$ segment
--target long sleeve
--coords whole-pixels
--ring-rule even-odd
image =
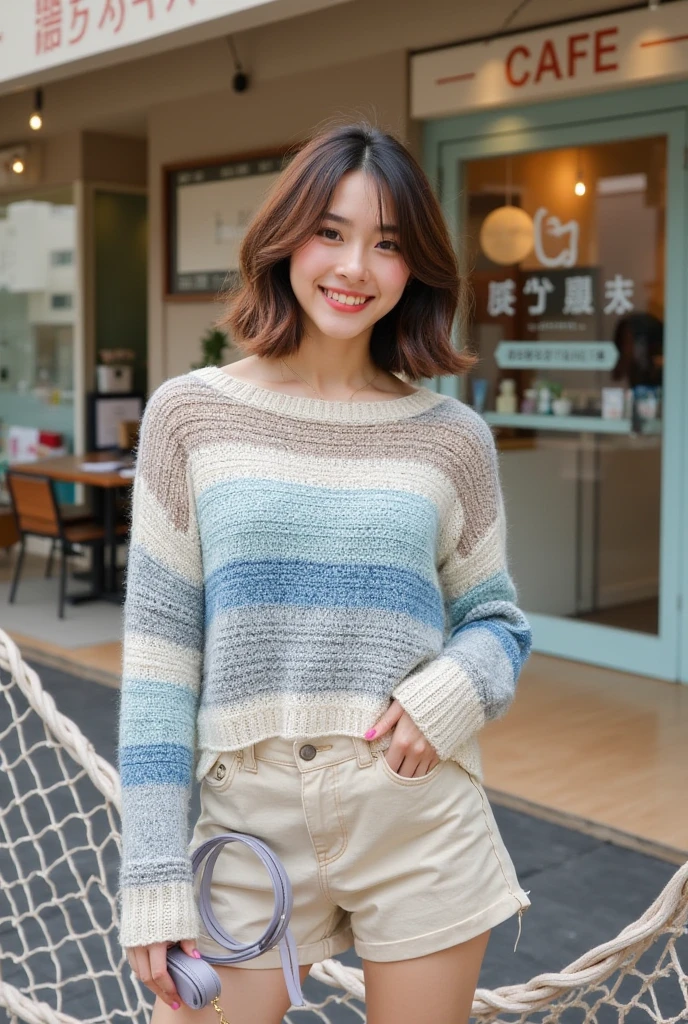
[[[406,676],[392,693],[443,759],[452,758],[490,720],[500,717],[511,705],[520,671],[531,650],[531,632],[528,622],[516,604],[516,591],[506,563],[506,527],[496,448],[489,426],[472,414],[462,445],[457,443],[455,486],[457,490],[456,505],[451,513],[438,568],[444,599],[446,627],[442,653]]]
[[[187,835],[202,662],[204,601],[201,550],[184,437],[188,415],[174,379],[158,387],[147,404],[141,427],[132,502],[131,542],[128,560],[124,623],[123,667],[119,712],[118,764],[122,787],[122,860],[120,874],[121,919],[119,938],[123,947],[196,937],[199,932]]]

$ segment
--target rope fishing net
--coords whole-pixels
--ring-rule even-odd
[[[8,635],[0,629],[0,985],[0,1024],[149,1024],[154,996],[132,973],[117,938],[118,916],[116,897],[121,846],[119,827],[121,802],[120,777],[68,717],[58,711],[54,701]],[[556,973],[542,974],[523,984],[477,991],[472,1013],[475,1021],[515,1024],[673,1024],[688,1020],[688,864],[682,865],[645,913],[616,936]],[[362,971],[333,959],[312,966],[306,1008],[292,1008],[284,1019],[290,1024],[358,1024],[365,1019],[365,995]]]

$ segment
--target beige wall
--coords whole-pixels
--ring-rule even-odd
[[[163,300],[162,169],[165,163],[246,152],[293,142],[333,115],[371,117],[396,131],[418,152],[421,126],[408,121],[407,55],[410,50],[498,32],[515,7],[512,0],[352,0],[313,13],[237,33],[234,42],[252,82],[248,92],[238,95],[231,90],[233,67],[225,38],[219,38],[49,83],[44,90],[43,184],[67,182],[76,179],[110,181],[129,186],[140,183],[146,158],[143,139],[149,144],[147,176],[150,198],[149,335],[149,383],[152,388],[168,375],[184,372],[199,355],[199,337],[219,312],[213,304]],[[521,28],[549,20],[593,13],[615,6],[619,0],[533,0],[510,27]],[[26,91],[0,97],[0,143],[27,139],[32,94]]]
[[[515,12],[515,0],[351,0],[305,15],[235,33],[235,41],[240,57],[256,83],[338,66],[382,54],[450,44],[460,40],[481,38],[500,31]],[[147,111],[159,104],[207,94],[227,87],[233,70],[225,38],[221,35],[207,42],[190,44],[110,67],[103,67],[46,84],[44,91],[45,136],[81,129],[126,134],[125,125],[144,125]],[[518,30],[557,20],[599,13],[619,6],[619,0],[531,0],[507,27]],[[17,142],[32,135],[27,126],[34,92],[28,89],[0,97],[0,142]]]
[[[152,111],[149,116],[149,178],[151,246],[149,272],[149,384],[153,386],[170,375],[185,372],[200,355],[199,338],[221,309],[217,304],[163,301],[163,250],[155,240],[162,238],[162,167],[167,164],[185,160],[192,156],[207,157],[237,154],[291,143],[305,136],[318,123],[330,115],[370,116],[404,135],[406,127],[405,78],[405,55],[399,52],[330,69],[327,75],[311,72],[290,77],[287,89],[281,81],[258,82],[248,93],[238,95],[228,90],[203,97],[201,117],[197,99],[167,104]]]
[[[143,187],[147,186],[147,143],[145,138],[124,137],[103,133],[74,130],[43,138],[35,137],[31,140],[27,161],[27,174],[16,177],[12,187],[0,192],[0,199],[32,190],[43,195],[46,190],[71,185],[77,181],[116,184],[126,186]],[[38,161],[38,173],[34,174],[32,164],[35,153]]]
[[[85,132],[82,136],[81,169],[80,177],[87,182],[97,182],[136,187],[147,185],[147,143],[145,139],[116,136],[94,132]]]

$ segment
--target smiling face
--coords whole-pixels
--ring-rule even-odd
[[[396,306],[411,274],[399,250],[393,212],[388,202],[383,204],[383,225],[380,224],[377,185],[364,171],[355,171],[342,176],[319,228],[310,240],[293,254],[290,260],[290,283],[303,313],[304,328],[311,337],[318,334],[333,338],[350,339],[372,331],[374,324]]]

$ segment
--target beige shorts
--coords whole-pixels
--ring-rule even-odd
[[[269,739],[219,757],[201,782],[201,811],[188,850],[192,851],[205,839],[225,831],[248,832],[267,842],[282,861],[292,882],[294,902],[290,926],[298,948],[299,965],[317,962],[354,947],[359,957],[375,961],[394,961],[417,957],[467,941],[519,913],[531,906],[527,894],[522,890],[481,784],[454,761],[442,761],[425,776],[409,779],[395,774],[385,758],[380,743],[340,735],[304,740]],[[253,942],[264,932],[273,911],[273,890],[266,870],[257,856],[239,843],[223,847],[213,870],[212,909],[223,927],[240,942]],[[278,948],[240,965],[247,968],[281,967]],[[202,929],[197,945],[205,956],[227,953]]]

